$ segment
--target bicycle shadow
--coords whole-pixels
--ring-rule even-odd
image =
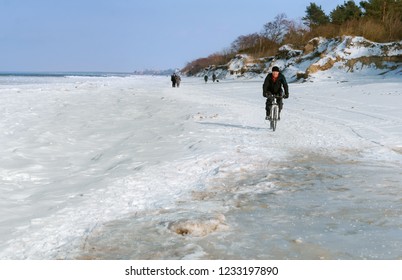
[[[257,131],[270,129],[266,127],[257,127],[249,126],[234,124],[223,123],[215,122],[196,122],[203,125],[219,126],[228,127],[243,129],[253,130]]]

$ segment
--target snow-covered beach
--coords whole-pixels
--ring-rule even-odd
[[[180,88],[171,88],[168,77],[133,76],[121,77],[0,77],[0,142],[2,146],[0,169],[0,259],[401,259],[402,235],[402,101],[401,76],[328,75],[324,72],[310,82],[290,84],[290,98],[286,100],[281,120],[275,132],[270,131],[264,119],[265,113],[261,79],[224,81],[205,84],[201,79],[184,78]]]

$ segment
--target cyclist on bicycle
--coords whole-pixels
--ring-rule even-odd
[[[280,120],[280,113],[283,107],[283,98],[287,99],[289,96],[288,85],[285,76],[282,74],[277,66],[272,67],[272,73],[268,74],[263,84],[263,96],[267,98],[266,103],[266,119],[267,121],[270,117],[271,105],[275,95],[279,108],[279,115],[278,119]],[[282,94],[284,89],[284,95]],[[283,85],[283,90],[282,88]]]

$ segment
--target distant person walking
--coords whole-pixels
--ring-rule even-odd
[[[205,75],[204,78],[205,83],[207,83],[208,79],[208,75]]]
[[[213,73],[212,78],[213,82],[217,81],[216,80],[216,75],[217,74]]]
[[[180,87],[181,78],[179,74],[177,73],[175,73],[171,75],[172,87]]]
[[[175,78],[177,87],[180,87],[181,79],[180,75],[177,73],[175,73]]]
[[[275,95],[279,108],[279,115],[278,119],[280,120],[280,113],[283,107],[283,98],[287,99],[289,97],[289,93],[288,86],[285,76],[282,74],[277,66],[272,67],[272,73],[268,74],[263,84],[263,96],[267,98],[266,103],[266,119],[268,120],[270,117],[271,105]],[[283,85],[283,90],[282,88]],[[283,93],[284,90],[284,95]]]
[[[175,73],[171,75],[171,77],[172,87],[176,87],[176,78]]]

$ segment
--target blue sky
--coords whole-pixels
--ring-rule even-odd
[[[285,13],[289,19],[299,19],[305,15],[306,7],[312,2],[320,5],[327,14],[345,1],[335,0],[247,0],[205,0],[201,1],[185,0],[0,0],[0,71],[85,71],[130,72],[143,69],[156,69],[183,68],[186,63],[198,58],[207,56],[228,47],[239,36],[261,31],[264,24],[273,20],[279,13]]]

